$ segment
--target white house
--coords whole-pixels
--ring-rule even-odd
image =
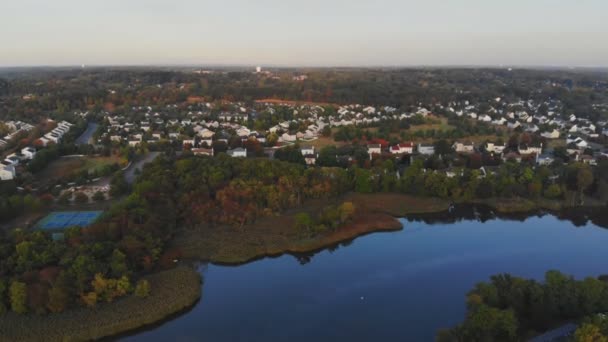
[[[291,135],[287,133],[285,133],[279,137],[279,141],[284,142],[294,142],[297,140],[297,136],[295,135]]]
[[[554,131],[549,132],[545,132],[541,133],[541,136],[547,139],[556,139],[560,137],[560,132],[556,129],[552,130]]]
[[[538,145],[530,145],[522,144],[518,146],[518,151],[521,155],[540,154],[542,153],[542,144]]]
[[[34,158],[36,154],[36,149],[32,147],[26,147],[21,150],[21,154],[23,155],[25,159],[30,160],[34,159]]]
[[[395,154],[411,154],[413,153],[414,145],[411,141],[406,143],[402,143],[397,145],[392,146],[390,149],[390,153]]]
[[[306,146],[301,148],[301,152],[303,156],[313,155],[315,154],[315,150],[314,146]]]
[[[367,145],[368,151],[369,156],[370,154],[370,160],[372,156],[374,154],[381,154],[381,145],[379,144],[369,144]]]
[[[548,155],[541,155],[537,157],[537,164],[540,165],[546,165],[544,166],[550,165],[554,162],[554,158],[552,156]]]
[[[234,157],[247,157],[247,150],[239,147],[232,150],[228,150],[227,153],[229,156]]]
[[[487,152],[499,154],[503,153],[504,149],[506,148],[506,144],[496,144],[492,142],[487,142],[485,146],[485,149]]]
[[[467,143],[455,142],[452,146],[453,149],[458,153],[470,153],[474,152],[474,145],[471,141],[471,143]]]
[[[14,179],[16,175],[15,168],[13,165],[0,164],[0,180],[10,180]]]
[[[435,149],[433,145],[427,144],[418,144],[417,148],[418,152],[419,153],[423,155],[432,155],[435,153]]]

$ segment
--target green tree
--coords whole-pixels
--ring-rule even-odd
[[[81,204],[85,204],[89,202],[89,198],[85,193],[81,192],[78,192],[74,193],[74,201],[77,203]]]
[[[9,293],[10,291],[10,296],[11,310],[19,314],[23,314],[27,312],[27,288],[25,283],[17,281],[13,281],[10,286]]]
[[[129,269],[128,268],[126,259],[126,255],[118,249],[114,249],[110,261],[110,266],[111,272],[113,277],[120,277],[127,274]]]
[[[105,196],[103,192],[99,191],[97,191],[93,194],[92,198],[94,201],[99,202],[105,200]]]
[[[313,220],[308,213],[299,213],[294,216],[295,224],[296,228],[302,230],[310,230],[314,226],[314,222]]]
[[[138,281],[134,291],[135,296],[139,297],[140,298],[145,298],[149,296],[151,291],[150,285],[148,281],[144,279]]]

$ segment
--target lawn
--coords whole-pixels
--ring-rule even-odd
[[[36,176],[40,179],[61,179],[69,177],[82,171],[83,170],[88,170],[89,172],[93,172],[102,168],[105,166],[117,163],[122,166],[126,165],[126,161],[118,156],[112,156],[108,157],[64,157],[54,161]]]

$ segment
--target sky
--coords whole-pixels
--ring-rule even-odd
[[[0,66],[66,65],[228,65],[293,66],[451,66],[455,65],[520,66],[608,66],[608,0],[273,0],[0,0]]]

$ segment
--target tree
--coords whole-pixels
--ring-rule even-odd
[[[110,266],[111,272],[113,277],[120,277],[128,273],[128,267],[126,261],[126,255],[118,249],[114,249],[111,258],[110,262]]]
[[[299,213],[294,216],[295,224],[296,228],[300,230],[309,230],[313,227],[314,223],[313,219],[312,219],[308,213]]]
[[[100,191],[96,191],[93,195],[92,198],[94,201],[99,202],[105,200],[105,195],[104,193]]]
[[[6,302],[5,301],[7,289],[7,284],[4,280],[0,279],[0,316],[7,312]]]
[[[48,298],[47,309],[54,313],[63,312],[67,307],[69,299],[69,294],[66,287],[60,282],[56,282],[51,288],[48,293]]]
[[[129,185],[126,180],[123,172],[119,171],[114,174],[111,180],[110,185],[110,196],[115,197],[121,196],[122,195],[128,193],[129,189]]]
[[[332,145],[331,145],[323,147],[320,151],[316,162],[318,166],[334,167],[338,165],[337,158],[337,150],[336,146]]]
[[[351,219],[355,212],[355,207],[353,203],[351,202],[344,202],[339,208],[340,215],[340,219],[341,223],[347,222],[347,221]]]
[[[321,132],[322,136],[327,137],[331,137],[332,133],[332,132],[331,128],[327,125],[325,126],[324,126]]]
[[[441,140],[436,141],[434,145],[435,153],[441,156],[447,155],[452,153],[452,148],[450,144],[445,139],[441,139]]]
[[[98,296],[96,292],[91,292],[81,295],[82,302],[87,306],[87,307],[92,308],[96,306],[98,300]]]
[[[58,202],[58,203],[62,205],[66,205],[69,204],[73,194],[70,192],[66,191],[59,197]]]
[[[580,201],[582,205],[584,201],[584,191],[593,183],[594,179],[591,169],[588,165],[583,165],[578,169],[577,178],[577,186],[580,196]]]
[[[138,282],[134,292],[135,296],[141,298],[145,298],[149,296],[151,291],[150,286],[148,280],[143,279],[139,281]]]
[[[552,184],[548,186],[544,193],[545,197],[549,198],[550,199],[559,199],[557,198],[561,197],[562,193],[560,186],[556,184]]]
[[[27,299],[27,288],[25,283],[17,281],[13,281],[9,289],[10,295],[11,310],[19,314],[23,314],[27,312],[27,305],[26,307]]]
[[[85,204],[89,202],[89,197],[85,194],[82,192],[78,192],[74,193],[74,201],[77,203],[81,204]]]
[[[599,327],[595,325],[588,323],[584,323],[575,331],[574,338],[574,342],[608,342],[608,336],[603,335]]]

